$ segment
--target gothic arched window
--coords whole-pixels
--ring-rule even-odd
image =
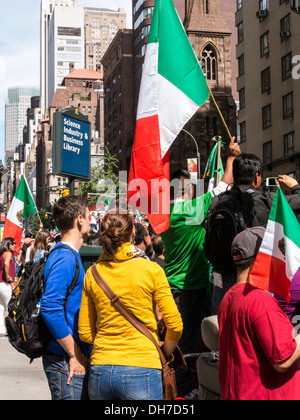
[[[207,45],[204,49],[202,53],[201,62],[201,66],[203,71],[206,75],[207,80],[217,80],[217,61],[215,49],[210,45]]]

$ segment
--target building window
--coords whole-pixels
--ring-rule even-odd
[[[263,164],[266,165],[270,164],[272,161],[272,141],[270,141],[268,142],[263,144]]]
[[[261,92],[263,93],[268,92],[266,93],[270,93],[271,88],[270,73],[270,67],[268,67],[268,68],[261,72]]]
[[[201,59],[201,66],[203,70],[203,71],[206,75],[207,80],[217,80],[217,66],[216,53],[214,49],[211,45],[207,45],[203,51]]]
[[[292,118],[293,118],[294,114],[293,107],[293,92],[290,92],[290,93],[284,96],[283,97],[283,119]]]
[[[265,129],[271,126],[272,125],[271,118],[271,104],[270,104],[266,106],[262,109],[262,121],[263,129]]]
[[[284,138],[284,156],[287,157],[288,157],[294,154],[294,132],[292,132],[290,133],[285,135]]]
[[[239,97],[240,109],[246,108],[245,107],[245,88],[243,88],[239,90]]]
[[[282,42],[288,38],[289,38],[291,34],[290,21],[290,14],[289,14],[282,19],[281,18],[280,25],[280,32],[281,42]]]
[[[245,121],[243,122],[239,125],[240,133],[240,143],[242,143],[246,142],[246,123]]]
[[[239,57],[238,58],[238,75],[239,77],[243,75],[244,73],[244,54]]]
[[[243,6],[243,0],[237,0],[237,10],[240,10]]]
[[[237,25],[237,29],[238,43],[239,43],[243,41],[243,22],[241,22]]]
[[[283,57],[282,60],[282,80],[285,80],[291,77],[292,73],[292,54],[290,51],[290,53]]]
[[[269,47],[269,31],[265,32],[260,38],[260,45],[261,57],[265,56],[268,57],[269,55],[270,50]]]

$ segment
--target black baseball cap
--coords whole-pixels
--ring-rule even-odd
[[[232,242],[231,251],[234,262],[238,262],[250,259],[256,257],[260,248],[265,232],[265,227],[253,227],[243,231],[236,236]]]

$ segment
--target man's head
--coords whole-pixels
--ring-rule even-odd
[[[53,217],[56,225],[58,229],[63,235],[67,232],[71,230],[76,228],[83,233],[84,236],[88,236],[90,227],[89,226],[89,213],[87,201],[85,198],[77,196],[66,196],[61,198],[54,204],[53,209]]]
[[[139,223],[134,223],[135,232],[134,245],[135,245],[139,248],[145,251],[147,248],[151,246],[151,238],[148,231],[146,227]]]
[[[256,155],[243,153],[236,157],[233,163],[233,173],[234,183],[237,185],[243,185],[252,184],[255,188],[259,188],[261,184],[262,180],[262,162]]]
[[[155,252],[156,256],[160,256],[164,255],[164,246],[162,240],[160,236],[156,236],[153,241],[153,248]]]
[[[171,174],[170,179],[171,189],[170,196],[171,194],[171,199],[181,198],[188,199],[192,199],[194,194],[194,187],[191,180],[191,176],[189,172],[185,170],[177,170]]]
[[[234,239],[232,243],[231,250],[232,256],[234,261],[234,265],[237,267],[238,271],[242,270],[247,269],[252,266],[252,265],[255,260],[260,248],[265,232],[265,227],[254,227],[245,230],[238,234]]]

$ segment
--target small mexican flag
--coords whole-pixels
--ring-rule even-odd
[[[272,207],[263,241],[252,270],[250,274],[250,283],[255,286],[258,287],[282,297],[289,303],[290,299],[290,287],[292,279],[300,267],[300,225],[294,213],[279,187],[278,186]]]
[[[106,197],[105,202],[105,214],[107,212],[109,207],[110,201],[108,197]]]
[[[21,245],[21,241],[23,229],[23,220],[29,216],[37,213],[36,207],[32,196],[26,180],[23,175],[17,189],[7,216],[4,228],[3,238],[11,237],[15,239],[16,244],[15,253],[19,253]]]
[[[135,136],[133,145],[128,187],[128,204],[148,215],[148,219],[157,234],[167,230],[169,226],[169,183],[164,181],[169,181],[169,150],[172,144],[184,126],[209,97],[209,91],[205,77],[174,6],[172,0],[156,0],[153,15],[146,51],[138,105]]]
[[[219,165],[217,164],[218,158],[218,152],[219,148],[222,144],[222,140],[219,136],[215,136],[212,140],[215,144],[215,145],[209,157],[205,170],[203,179],[209,178],[208,191],[208,192],[213,190],[216,186],[217,182],[216,183],[217,177],[217,173],[219,173],[219,181],[221,180],[224,174],[224,169],[221,157],[220,155]]]

